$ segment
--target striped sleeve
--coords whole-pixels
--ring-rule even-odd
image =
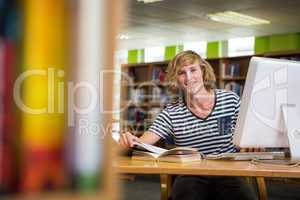
[[[233,131],[235,128],[236,124],[240,108],[240,103],[241,103],[240,99],[238,95],[235,95],[235,107],[234,114],[232,118]]]
[[[169,139],[173,137],[172,135],[173,131],[172,125],[169,113],[166,107],[165,109],[161,111],[161,112],[156,118],[153,123],[150,127],[148,131],[152,132],[156,134],[162,138],[165,139]]]

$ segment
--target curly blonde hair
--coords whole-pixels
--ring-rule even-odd
[[[202,59],[200,55],[195,52],[191,50],[187,50],[177,54],[169,63],[167,68],[167,72],[166,79],[169,84],[169,89],[173,92],[178,91],[177,81],[176,80],[177,74],[180,68],[184,66],[193,64],[197,62],[199,64],[202,71],[203,77],[204,86],[207,91],[211,91],[215,87],[216,79],[213,68],[212,67],[206,60]]]

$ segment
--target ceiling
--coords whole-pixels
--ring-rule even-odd
[[[128,10],[126,23],[124,23],[122,33],[128,35],[130,39],[124,40],[118,40],[119,44],[119,49],[130,49],[150,47],[177,44],[181,44],[185,42],[200,41],[210,41],[241,37],[267,35],[278,33],[285,33],[300,32],[300,0],[208,0],[166,0],[159,2],[146,4],[132,0],[128,0]],[[227,10],[234,11],[271,21],[271,24],[250,26],[239,26],[226,24],[209,20],[205,14],[225,11]]]

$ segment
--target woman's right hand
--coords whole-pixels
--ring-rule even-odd
[[[120,136],[119,141],[119,145],[125,148],[133,147],[135,142],[139,141],[139,138],[135,136],[129,132],[125,132],[127,133],[122,133]]]

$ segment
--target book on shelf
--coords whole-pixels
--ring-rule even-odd
[[[17,56],[17,50],[15,41],[7,38],[0,38],[0,136],[1,140],[0,163],[0,196],[5,193],[9,191],[13,191],[15,174],[14,170],[14,166],[17,160],[14,154],[14,150],[15,142],[17,131],[15,127],[16,125],[17,113],[13,103],[13,90],[16,71]]]
[[[162,98],[161,97],[163,92],[161,87],[155,86],[152,88],[152,101],[155,101],[153,102],[158,101]]]
[[[163,104],[165,104],[168,100],[167,88],[165,87],[159,86],[155,86],[152,88],[152,92],[151,97],[153,98],[151,98],[153,102],[159,102]]]
[[[234,81],[231,81],[225,84],[225,89],[229,91],[232,91],[238,95],[241,96],[243,91],[243,85],[239,83]]]
[[[225,76],[233,77],[238,76],[240,76],[240,67],[239,63],[231,63],[225,66]]]
[[[137,109],[136,112],[136,117],[135,115],[136,119],[135,118],[136,122],[141,123],[143,123],[146,117],[146,113],[141,110]]]
[[[154,67],[152,71],[152,81],[157,82],[163,83],[165,80],[166,74],[164,70],[164,69],[158,67]]]
[[[128,90],[128,97],[127,99],[131,101],[135,104],[138,104],[144,102],[146,98],[146,92],[145,88],[131,87]]]
[[[129,77],[131,82],[136,83],[147,81],[148,68],[147,66],[144,66],[140,67],[133,67],[129,68],[127,73]],[[123,77],[126,78],[128,77]]]
[[[127,110],[127,117],[128,121],[132,122],[133,123],[142,123],[146,117],[146,113],[142,110],[138,109],[140,108],[134,107],[129,107]]]
[[[129,69],[127,75],[128,73],[128,78],[130,79],[126,80],[130,82],[128,83],[134,83],[136,80],[136,74],[134,69]]]
[[[201,160],[201,154],[195,149],[187,147],[177,147],[169,150],[151,145],[141,142],[135,142],[135,147],[132,154],[132,160],[151,161],[164,162],[181,163],[197,161]]]

